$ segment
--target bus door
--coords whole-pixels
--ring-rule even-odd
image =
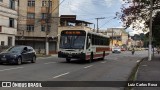
[[[93,58],[93,51],[91,47],[92,46],[91,39],[88,35],[87,37],[86,46],[86,60],[94,59]]]

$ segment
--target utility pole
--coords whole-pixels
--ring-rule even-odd
[[[51,19],[50,12],[50,6],[51,8],[50,3],[52,1],[48,0],[48,7],[45,8],[47,8],[47,12],[46,25],[46,39],[45,43],[46,41],[45,46],[45,50],[47,52],[45,52],[47,56],[49,53],[49,40],[48,40],[50,29],[50,17]]]
[[[153,6],[153,0],[150,0],[151,7],[150,8],[150,25],[149,29],[150,27],[149,38],[149,46],[148,59],[150,62],[152,59],[152,20]]]
[[[99,33],[99,29],[98,24],[99,19],[105,19],[105,17],[100,17],[102,18],[94,18],[97,19],[97,33]]]
[[[95,31],[95,23],[94,25],[94,33]]]
[[[113,48],[113,27],[112,30],[112,47],[110,48]]]

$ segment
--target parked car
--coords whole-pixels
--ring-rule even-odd
[[[30,61],[33,63],[37,62],[36,61],[36,53],[34,49],[32,47],[28,46],[14,46],[8,49],[4,52],[0,53],[0,63],[9,63],[14,64],[12,63],[17,64],[19,65],[23,63],[23,62]]]
[[[119,47],[113,47],[112,49],[112,53],[121,53],[121,48]]]

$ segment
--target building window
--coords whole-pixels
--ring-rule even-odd
[[[41,31],[45,31],[46,30],[46,26],[45,25],[41,25]]]
[[[42,13],[41,16],[42,19],[46,19],[47,18],[47,14],[46,13]]]
[[[42,3],[42,7],[46,7],[50,5],[51,8],[52,6],[52,1],[49,2],[48,0],[43,0]]]
[[[50,33],[51,29],[51,25],[49,25],[47,29],[47,31],[49,31]]]
[[[18,7],[20,2],[19,1],[19,0],[18,1]]]
[[[27,16],[28,19],[34,19],[35,17],[35,13],[28,13]]]
[[[27,31],[34,31],[34,25],[27,25]]]
[[[11,9],[15,9],[15,0],[10,0],[10,3],[9,8]]]
[[[31,7],[35,6],[35,0],[28,0],[28,6]]]
[[[13,18],[9,18],[9,27],[14,27],[14,19]]]
[[[8,37],[8,46],[12,46],[12,37]]]
[[[43,0],[42,3],[42,7],[47,6],[47,1]]]
[[[0,26],[0,32],[2,32],[2,26]]]
[[[50,7],[52,7],[52,1],[50,1],[49,5],[50,3]]]
[[[5,44],[5,42],[3,41],[1,41],[1,46],[4,46]]]

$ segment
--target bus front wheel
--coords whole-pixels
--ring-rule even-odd
[[[91,52],[90,59],[89,58],[89,62],[90,64],[93,60],[93,52]]]
[[[66,58],[66,62],[70,62],[71,59],[70,58]]]

